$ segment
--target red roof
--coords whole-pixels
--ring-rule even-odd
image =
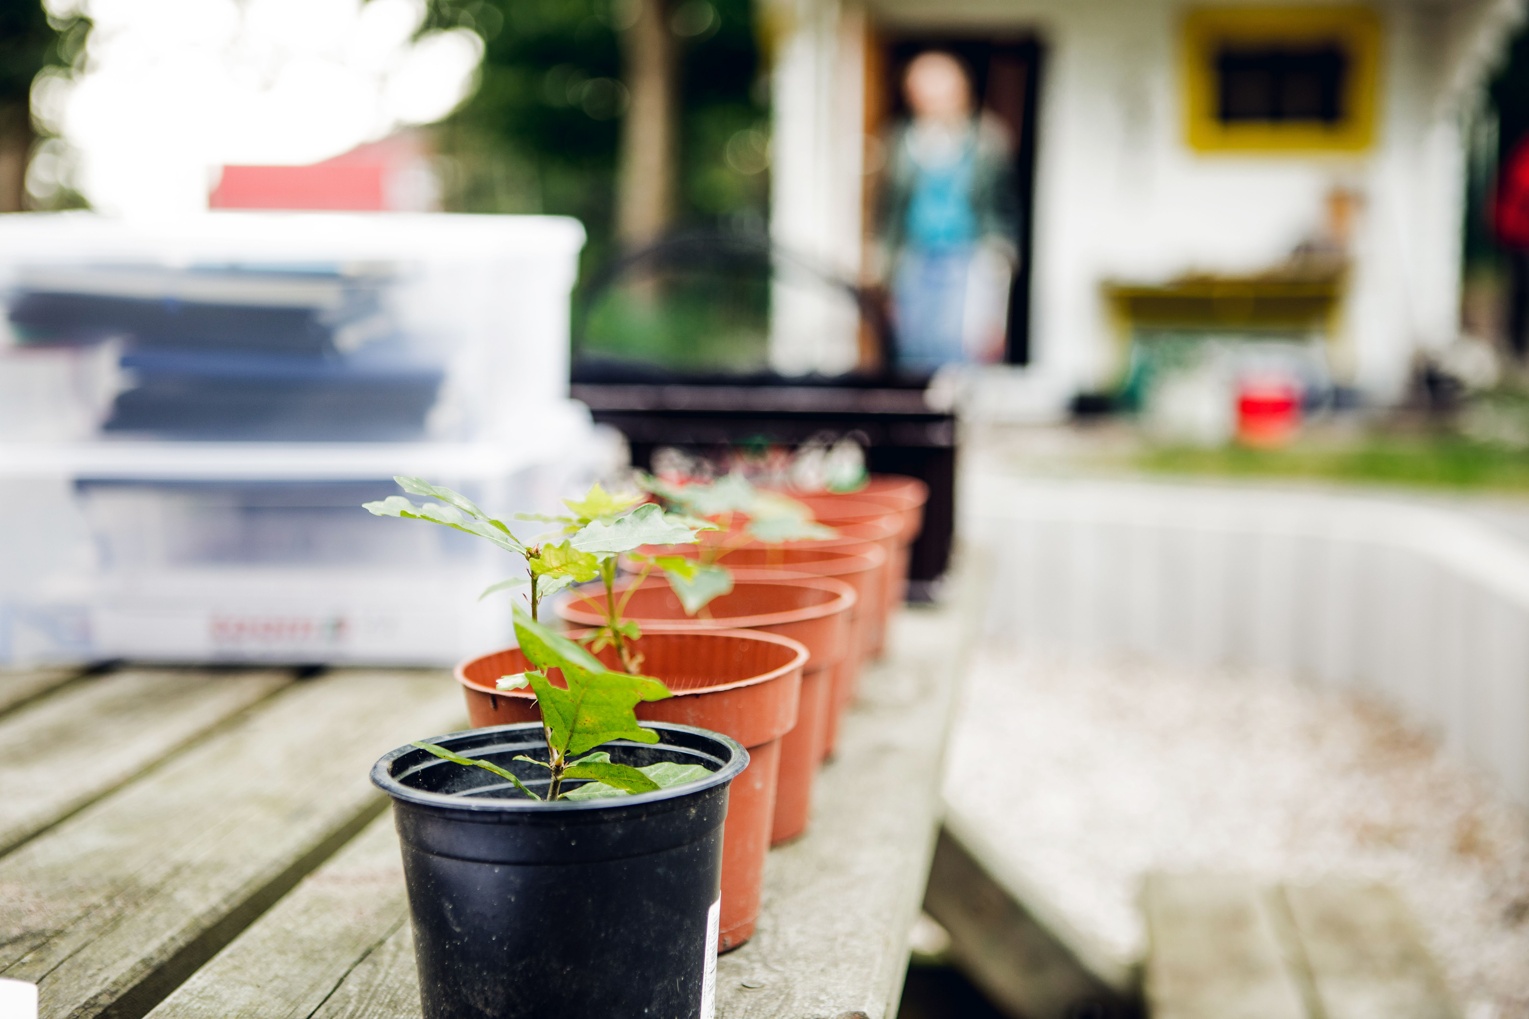
[[[331,159],[308,165],[225,165],[219,182],[209,197],[210,208],[224,209],[335,210],[366,211],[400,210],[406,206],[400,199],[399,188],[391,186],[399,175],[428,167],[419,142],[410,135],[398,135],[364,145]]]

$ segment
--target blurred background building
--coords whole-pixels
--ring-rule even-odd
[[[1122,1000],[1136,996],[1147,943],[1138,893],[1152,868],[1236,865],[1305,877],[1345,868],[1398,885],[1422,905],[1471,1019],[1529,1016],[1529,833],[1514,827],[1529,796],[1529,512],[1529,32],[1520,0],[0,0],[0,613],[0,665],[48,659],[444,663],[509,639],[504,603],[463,604],[505,571],[462,534],[379,524],[357,508],[412,473],[467,491],[503,514],[550,509],[572,487],[627,461],[777,467],[792,449],[849,438],[874,471],[921,475],[933,488],[911,570],[915,598],[937,598],[951,550],[960,452],[966,538],[996,574],[947,800],[948,828],[1040,918],[1069,966]],[[910,364],[898,248],[916,219],[942,262],[941,316],[981,319],[985,349]],[[1107,1015],[1074,998],[1039,1005],[1008,954],[965,960],[989,995],[1027,1016]],[[910,94],[908,68],[931,53],[947,71],[945,99]],[[992,754],[1028,777],[989,797]],[[948,1013],[963,991],[936,988],[919,1019]],[[961,942],[934,929],[932,955],[960,960]],[[1399,494],[1334,489],[1379,483],[1408,486]],[[1306,683],[1240,683],[1257,671]]]
[[[572,214],[586,225],[587,324],[575,338],[584,353],[662,363],[686,371],[776,368],[791,374],[874,369],[888,354],[864,308],[832,285],[767,285],[765,264],[716,270],[730,288],[671,286],[656,304],[638,266],[604,287],[594,270],[679,230],[762,237],[832,282],[868,288],[876,279],[868,260],[891,128],[906,111],[899,82],[908,60],[931,47],[964,63],[980,108],[1010,135],[1017,232],[1003,358],[1013,369],[990,372],[982,405],[996,415],[1056,418],[1079,393],[1119,392],[1146,403],[1164,361],[1244,362],[1302,385],[1352,390],[1374,404],[1403,399],[1418,355],[1444,352],[1466,329],[1501,344],[1511,330],[1508,258],[1488,224],[1499,171],[1524,131],[1523,59],[1508,59],[1520,5],[1512,0],[1245,5],[1144,3],[846,3],[809,0],[584,0],[508,5],[479,0],[187,3],[165,0],[98,9],[82,0],[11,1],[0,201],[7,208],[90,206],[131,215],[212,207],[364,208]]]

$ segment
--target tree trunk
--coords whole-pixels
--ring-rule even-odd
[[[622,125],[619,164],[616,227],[619,240],[628,249],[639,247],[661,237],[673,219],[676,166],[678,47],[669,25],[670,4],[665,0],[639,0],[636,20],[621,33],[625,85],[629,93],[629,103]]]
[[[21,211],[24,207],[25,195],[25,176],[34,136],[28,108],[24,106],[0,106],[0,213]]]

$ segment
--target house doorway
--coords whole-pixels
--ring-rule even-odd
[[[1018,211],[1018,263],[1009,291],[1005,363],[1020,365],[1029,364],[1031,354],[1030,329],[1033,217],[1037,110],[1044,51],[1039,39],[1029,35],[979,37],[876,29],[867,50],[866,134],[885,139],[893,125],[908,115],[901,85],[907,64],[922,52],[937,49],[954,55],[968,69],[977,106],[1007,127],[1013,140],[1015,204]],[[877,175],[867,174],[865,203],[867,231],[874,231]]]

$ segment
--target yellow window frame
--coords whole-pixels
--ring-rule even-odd
[[[1316,7],[1261,7],[1199,8],[1188,11],[1183,21],[1182,56],[1187,139],[1191,148],[1202,153],[1358,153],[1369,148],[1374,142],[1378,109],[1381,55],[1381,21],[1374,9],[1359,4]],[[1224,123],[1216,117],[1217,82],[1214,61],[1217,48],[1227,43],[1339,43],[1347,51],[1351,65],[1343,98],[1344,118],[1332,126],[1304,123]]]

